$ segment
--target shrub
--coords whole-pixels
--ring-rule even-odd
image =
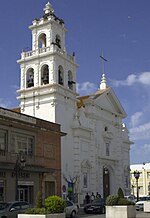
[[[25,213],[28,214],[46,214],[46,209],[44,208],[28,208]]]
[[[124,198],[124,194],[122,189],[120,187],[118,190],[118,197],[120,198]]]
[[[106,200],[106,205],[110,206],[117,205],[118,205],[118,196],[116,195],[109,195]]]
[[[40,198],[41,194],[39,192],[38,194],[38,198],[37,196],[38,201],[36,203],[36,207],[34,208],[28,208],[25,213],[28,214],[50,214],[59,213],[63,213],[66,206],[66,203],[65,202],[61,197],[57,196],[50,196],[45,199],[45,207],[43,208],[39,208],[40,205],[41,207],[41,196]]]
[[[125,197],[124,199],[124,194],[122,189],[120,187],[118,190],[118,195],[109,195],[106,200],[106,205],[110,206],[121,205],[135,205],[135,203],[131,201],[126,199]]]
[[[51,214],[56,213],[63,213],[66,206],[66,203],[65,202],[61,197],[57,196],[50,196],[46,198],[45,201],[45,206],[47,213],[53,213]]]
[[[134,203],[124,198],[119,198],[118,201],[118,205],[134,205]]]
[[[40,192],[38,192],[36,196],[36,206],[34,207],[38,208],[42,208],[42,193]]]

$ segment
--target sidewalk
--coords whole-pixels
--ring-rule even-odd
[[[136,214],[136,218],[150,218],[150,213],[138,212]],[[106,218],[106,215],[104,214],[99,214],[95,215],[85,216],[85,218],[89,217],[90,218]],[[115,218],[115,217],[114,216],[114,218]],[[121,217],[120,216],[120,218],[121,218]]]
[[[142,212],[136,212],[136,218],[150,218],[150,213]]]
[[[90,214],[89,216],[89,214],[86,216],[86,213],[85,215],[84,211],[82,206],[79,210],[79,217],[85,216],[83,217],[89,217],[88,216],[91,218],[105,218],[106,217],[105,214]],[[136,218],[150,218],[150,213],[148,213],[140,211],[136,211]]]

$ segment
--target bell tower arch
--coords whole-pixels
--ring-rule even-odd
[[[23,51],[21,54],[21,59],[17,61],[20,65],[21,74],[20,81],[20,88],[17,92],[19,93],[18,99],[20,100],[21,112],[26,114],[50,121],[55,122],[61,123],[61,119],[59,114],[63,112],[66,113],[66,109],[72,111],[71,108],[75,107],[76,95],[76,71],[77,65],[75,61],[75,54],[69,55],[65,48],[65,36],[67,29],[65,28],[64,21],[55,15],[52,5],[48,2],[45,6],[43,10],[45,14],[39,19],[34,19],[31,26],[28,26],[32,33],[32,50],[27,52]]]

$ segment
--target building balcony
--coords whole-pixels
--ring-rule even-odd
[[[50,166],[54,166],[56,161],[54,158],[50,158],[37,156],[23,155],[26,163],[26,167],[29,168],[27,167],[32,168],[30,167],[35,168],[39,167],[42,168],[47,168],[47,170]],[[0,150],[0,161],[1,169],[13,169],[15,165],[17,158],[17,154],[15,153],[10,153],[3,150]]]
[[[52,45],[47,47],[39,48],[35,50],[27,51],[28,52],[23,51],[21,54],[21,60],[18,60],[18,63],[20,63],[24,60],[29,60],[27,59],[35,58],[40,56],[44,56],[48,54],[52,54],[56,53],[60,55],[62,55],[68,59],[73,62],[75,61],[75,56],[73,55],[66,54],[68,53],[57,46],[58,45],[53,44]]]

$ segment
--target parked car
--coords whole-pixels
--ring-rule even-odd
[[[102,198],[98,198],[100,199],[96,199],[92,202],[88,204],[84,205],[84,212],[87,213],[105,213],[105,200]]]
[[[66,217],[71,217],[72,218],[76,217],[76,216],[78,213],[79,208],[78,205],[77,205],[71,201],[67,200],[65,201],[67,206],[65,209]]]
[[[150,196],[142,196],[138,199],[140,199],[140,201],[147,201],[148,200],[149,201],[150,200]]]
[[[20,213],[25,213],[26,209],[29,208],[29,204],[28,202],[20,201],[13,201],[15,202],[2,203],[4,202],[0,203],[0,218],[17,218],[17,215]]]
[[[136,210],[139,211],[143,211],[144,209],[144,201],[150,201],[150,196],[143,196],[138,199],[141,199],[137,202],[136,203]]]
[[[143,211],[144,209],[144,201],[139,201],[137,202],[136,203],[136,210],[139,211]]]
[[[127,195],[129,196],[125,196],[123,197],[130,201],[136,203],[136,197],[133,195]]]

